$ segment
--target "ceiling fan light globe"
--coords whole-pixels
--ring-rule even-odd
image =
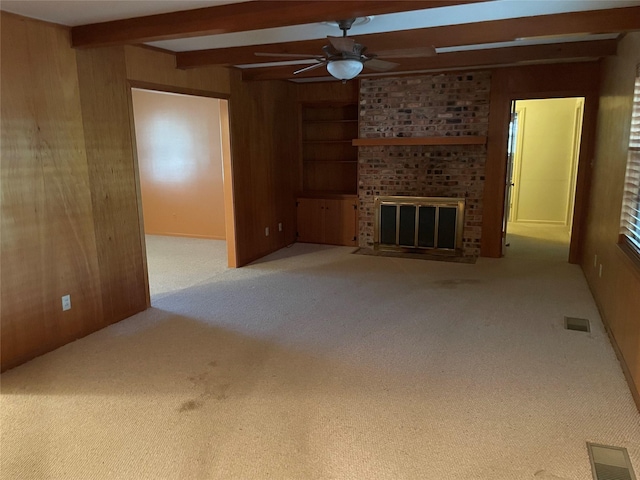
[[[334,77],[340,80],[349,80],[354,78],[363,70],[363,64],[361,61],[353,59],[343,59],[331,61],[327,64],[327,71]]]

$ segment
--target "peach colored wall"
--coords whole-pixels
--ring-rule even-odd
[[[133,89],[133,106],[145,230],[146,234],[168,235],[225,239],[224,203],[221,146],[220,108],[218,99]]]

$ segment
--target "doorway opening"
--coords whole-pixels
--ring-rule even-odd
[[[522,238],[533,239],[555,247],[568,261],[574,217],[574,208],[585,97],[569,97],[565,98],[554,98],[514,100],[512,104],[508,146],[507,185],[505,199],[503,254],[508,254],[507,245],[516,249],[528,243],[517,241]]]
[[[231,197],[228,101],[223,99],[152,90],[134,87],[130,90],[137,163],[138,201],[141,234],[146,255],[146,266],[149,290],[148,303],[168,293],[186,288],[202,282],[229,266],[235,266],[235,239],[233,233],[233,204]]]

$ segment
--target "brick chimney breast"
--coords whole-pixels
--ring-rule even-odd
[[[466,198],[462,253],[466,256],[478,256],[480,252],[483,195],[486,154],[486,145],[432,145],[428,146],[360,146],[358,158],[359,220],[359,247],[373,248],[374,200],[376,196],[462,197]],[[450,73],[409,77],[393,77],[361,79],[359,138],[462,136],[486,136],[488,131],[491,72],[473,72],[469,73]]]

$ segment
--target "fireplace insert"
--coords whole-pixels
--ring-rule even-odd
[[[375,209],[374,248],[380,250],[404,251],[414,253],[426,252],[462,255],[462,248],[464,209],[465,202],[463,198],[395,196],[383,196],[375,198]]]

